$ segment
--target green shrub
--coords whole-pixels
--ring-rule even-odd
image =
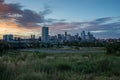
[[[18,76],[17,79],[18,80],[45,80],[46,76],[45,78],[45,73],[38,73],[33,72],[29,73],[24,73]]]
[[[96,62],[90,61],[85,61],[81,62],[78,62],[75,66],[75,70],[81,73],[93,73],[97,71],[97,66]]]
[[[7,66],[9,65],[3,64],[1,61],[0,64],[0,80],[13,80],[15,77],[15,72],[11,67],[11,65]]]
[[[107,72],[111,71],[113,63],[113,60],[111,60],[107,58],[104,59],[97,62],[98,72]]]
[[[44,58],[48,55],[46,53],[42,53],[35,51],[37,52],[35,52],[31,55],[35,58]]]
[[[102,54],[46,54],[38,52],[32,53],[34,52],[20,52],[19,56],[18,54],[4,55],[0,57],[0,80],[93,80],[96,76],[114,77],[112,76],[120,78],[120,57],[118,56],[114,56]],[[54,57],[54,59],[48,59],[48,57]],[[44,57],[49,56],[46,58]]]
[[[47,73],[51,73],[54,72],[54,67],[52,65],[48,63],[43,63],[45,64],[42,63],[39,65],[40,64],[36,64],[35,71],[43,72]]]
[[[120,68],[119,70],[120,66],[120,59],[118,58],[119,59],[112,57],[108,58],[106,58],[97,62],[98,66],[98,72],[101,73],[105,73],[105,75],[111,76],[115,75],[116,76],[120,76]]]
[[[110,54],[120,55],[120,42],[115,42],[117,43],[110,43],[106,45],[106,48],[107,52],[105,53]]]
[[[0,56],[1,56],[8,53],[8,51],[10,47],[8,43],[6,42],[1,42],[0,45]]]
[[[70,71],[72,69],[72,65],[70,63],[64,62],[59,62],[55,64],[56,69],[59,71]]]

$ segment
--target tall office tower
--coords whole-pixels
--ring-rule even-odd
[[[81,34],[81,40],[84,41],[85,41],[85,35],[86,37],[85,32],[86,31],[82,31]]]
[[[90,43],[92,41],[94,41],[95,37],[94,39],[93,33],[92,35],[89,31],[88,34]]]
[[[89,42],[91,39],[91,33],[89,32],[87,34]]]
[[[78,32],[74,37],[75,37],[75,41],[78,41],[79,36]]]
[[[3,40],[8,41],[8,42],[13,40],[13,35],[11,34],[7,34],[9,35],[3,35]]]
[[[62,35],[60,34],[59,34],[57,36],[59,43],[62,39]]]
[[[31,39],[35,39],[35,35],[31,35]]]
[[[49,28],[47,27],[42,27],[42,42],[46,42],[45,43],[49,42]]]
[[[67,36],[67,32],[65,32],[65,36]]]

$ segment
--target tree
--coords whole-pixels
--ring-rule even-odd
[[[115,54],[120,55],[120,42],[116,42],[114,43],[110,43],[106,45],[107,54]]]
[[[0,43],[0,56],[7,53],[10,47],[10,45],[6,42],[4,41]]]

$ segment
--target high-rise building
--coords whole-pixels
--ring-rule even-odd
[[[86,31],[82,31],[81,34],[81,40],[84,41],[85,41],[85,35],[86,37],[85,32]]]
[[[31,35],[31,39],[34,40],[35,39],[35,35]]]
[[[67,36],[67,32],[65,32],[65,36]]]
[[[13,40],[13,35],[9,34],[7,35],[3,35],[3,40],[8,41],[8,42]]]
[[[95,37],[92,35],[94,34],[92,34],[89,32],[88,31],[89,42],[91,42],[95,41]]]
[[[78,33],[73,37],[75,37],[75,41],[76,41],[80,40],[77,38],[79,38],[79,34]]]
[[[46,42],[45,43],[49,42],[49,28],[47,27],[42,27],[42,42]]]

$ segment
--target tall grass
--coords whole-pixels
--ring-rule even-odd
[[[98,80],[102,78],[104,80],[107,78],[108,80],[112,78],[113,80],[116,79],[116,80],[120,78],[120,57],[102,54],[66,54],[51,54],[35,52],[19,52],[19,54],[7,54],[0,57],[0,80]]]

